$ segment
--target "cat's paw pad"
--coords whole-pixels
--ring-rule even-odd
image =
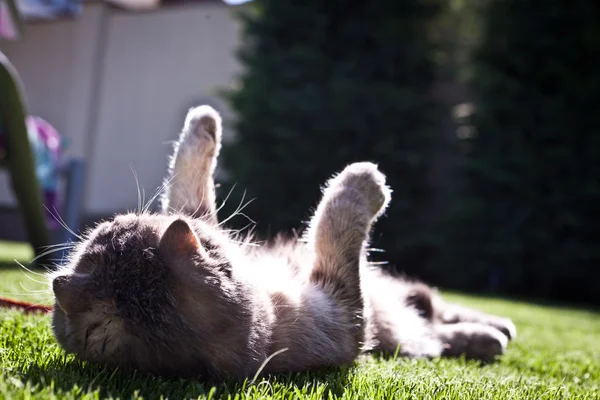
[[[220,146],[222,131],[222,120],[218,112],[210,106],[206,105],[202,105],[189,110],[185,120],[184,127],[180,139],[181,146],[192,147],[201,147],[203,151],[211,150]]]
[[[370,210],[373,215],[377,215],[383,212],[387,206],[391,198],[391,189],[386,184],[386,177],[378,169],[377,165],[369,162],[360,162],[348,165],[342,172],[331,181],[329,186],[341,189],[347,188],[352,189],[361,194],[367,202]]]

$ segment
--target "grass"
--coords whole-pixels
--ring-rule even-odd
[[[81,362],[69,355],[64,354],[52,337],[48,316],[34,315],[27,316],[16,311],[0,310],[0,399],[77,399],[120,398],[173,399],[206,398],[254,399],[283,398],[331,399],[336,398],[359,399],[391,398],[404,399],[567,399],[600,399],[600,313],[592,311],[454,294],[447,294],[452,300],[490,312],[510,316],[519,329],[518,338],[509,345],[508,353],[498,362],[486,365],[458,360],[417,361],[404,359],[386,360],[369,357],[360,360],[352,368],[321,373],[277,377],[252,383],[208,383],[182,380],[170,381],[134,374],[126,374]],[[0,295],[33,301],[50,302],[50,296],[41,276],[23,272],[17,265],[0,267]],[[0,242],[0,260],[31,256],[28,248]]]
[[[0,241],[0,265],[8,265],[6,264],[14,265],[14,259],[24,261],[30,260],[34,254],[31,246],[25,243],[13,242]]]

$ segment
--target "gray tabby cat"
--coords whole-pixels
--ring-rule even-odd
[[[221,117],[207,105],[190,110],[171,159],[161,214],[144,213],[120,215],[95,227],[79,242],[65,266],[52,275],[52,287],[56,300],[52,321],[55,337],[66,351],[77,354],[81,359],[168,376],[188,377],[241,378],[261,374],[300,371],[352,364],[361,352],[374,351],[416,357],[459,356],[488,360],[503,353],[516,328],[511,321],[446,303],[426,285],[398,278],[368,265],[365,247],[373,224],[390,202],[390,190],[385,184],[385,178],[373,163],[354,163],[328,181],[309,228],[301,240],[277,239],[258,248],[248,240],[240,243],[217,223],[213,174],[221,144]]]

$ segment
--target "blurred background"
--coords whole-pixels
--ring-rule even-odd
[[[320,185],[331,175],[353,161],[376,161],[394,191],[392,205],[373,233],[374,260],[447,289],[600,304],[600,245],[600,130],[600,3],[591,1],[463,0],[280,1],[154,0],[0,0],[0,47],[6,72],[0,79],[0,241],[28,241],[39,255],[43,246],[70,238],[53,217],[59,215],[76,231],[100,219],[138,207],[138,186],[148,201],[163,182],[169,151],[190,106],[209,103],[224,115],[225,141],[218,173],[222,220],[244,206],[243,212],[227,221],[232,227],[253,229],[260,235],[301,229],[320,196]]]

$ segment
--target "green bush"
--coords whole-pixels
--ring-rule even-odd
[[[238,117],[235,128],[238,140],[223,149],[225,166],[238,186],[248,190],[248,198],[257,198],[248,208],[247,214],[258,222],[256,228],[261,234],[297,228],[307,220],[320,195],[320,187],[330,175],[353,161],[375,161],[388,176],[394,195],[388,214],[377,226],[372,246],[385,249],[384,258],[402,264],[405,269],[418,269],[426,260],[429,237],[423,223],[431,204],[431,190],[428,180],[432,138],[436,132],[439,108],[428,96],[433,79],[432,48],[427,38],[427,25],[439,9],[433,0],[353,2],[312,0],[293,3],[275,0],[258,0],[255,9],[243,16],[246,44],[239,53],[246,70],[241,78],[241,90],[229,94],[229,100]],[[242,225],[248,221],[238,219]]]
[[[599,217],[600,213],[600,70],[600,3],[581,0],[570,1],[548,0],[543,3],[519,0],[491,0],[486,10],[482,42],[474,54],[472,87],[477,109],[472,119],[477,134],[464,142],[467,157],[464,170],[464,191],[459,193],[458,206],[452,216],[442,264],[438,267],[440,281],[460,288],[477,289],[493,287],[506,292],[562,299],[600,302],[600,294],[596,283],[600,275]]]

